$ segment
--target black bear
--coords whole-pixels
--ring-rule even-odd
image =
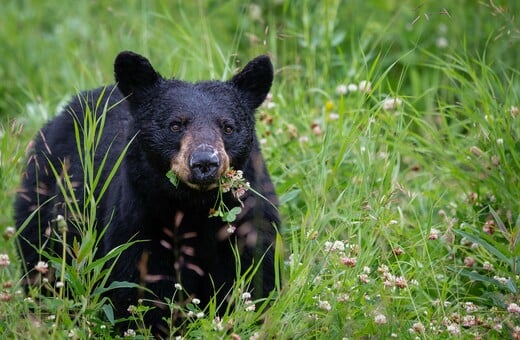
[[[86,193],[84,178],[85,166],[79,152],[85,142],[81,135],[87,112],[105,123],[93,157],[95,166],[101,173],[98,183],[104,183],[109,176],[113,176],[107,188],[96,187],[96,227],[103,236],[96,257],[106,256],[113,248],[131,241],[135,241],[113,265],[109,282],[125,281],[143,285],[146,289],[133,288],[113,289],[109,296],[119,317],[126,317],[129,305],[136,305],[141,298],[155,308],[145,314],[145,321],[155,334],[168,334],[163,318],[171,316],[164,299],[173,297],[179,283],[191,298],[198,298],[204,307],[216,293],[217,301],[224,301],[238,274],[262,263],[250,288],[254,296],[266,298],[276,286],[274,251],[275,234],[280,222],[275,191],[262,156],[255,130],[255,111],[264,100],[272,85],[273,69],[269,57],[260,56],[252,60],[237,74],[227,81],[206,81],[194,83],[163,78],[143,56],[127,51],[116,56],[114,67],[116,84],[82,93],[70,102],[62,113],[44,126],[33,141],[27,165],[15,204],[15,220],[20,232],[20,254],[23,259],[24,281],[29,286],[35,282],[35,267],[45,254],[61,254],[60,242],[51,242],[60,224],[66,222],[69,242],[80,236],[77,217],[67,209],[66,199],[57,184],[66,173],[75,194],[76,203],[81,207]],[[222,178],[242,175],[250,190],[222,190]],[[210,216],[215,207],[224,207],[235,213],[241,208],[235,219]]]

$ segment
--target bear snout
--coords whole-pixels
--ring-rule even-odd
[[[193,180],[198,183],[203,184],[209,184],[214,183],[217,179],[217,173],[220,166],[220,161],[218,151],[211,146],[207,144],[202,144],[195,149],[191,155],[189,159],[189,166]]]

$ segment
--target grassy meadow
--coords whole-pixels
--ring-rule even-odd
[[[26,159],[25,150],[32,136],[78,91],[113,83],[113,60],[120,50],[132,50],[146,56],[163,76],[187,80],[226,79],[257,54],[270,54],[275,66],[275,79],[270,97],[257,112],[257,131],[281,204],[283,249],[279,249],[283,285],[268,310],[263,301],[244,300],[239,289],[235,291],[236,308],[218,319],[213,308],[201,311],[195,303],[183,307],[189,320],[178,329],[178,337],[210,339],[309,339],[406,338],[520,339],[520,40],[520,1],[506,0],[360,0],[154,1],[25,1],[2,1],[0,32],[0,239],[0,333],[3,338],[149,338],[149,331],[139,327],[117,335],[108,305],[92,282],[106,276],[91,258],[77,272],[84,275],[64,275],[64,285],[74,287],[69,291],[56,287],[51,297],[26,296],[21,287],[11,206]],[[133,312],[138,323],[146,309],[136,305]]]

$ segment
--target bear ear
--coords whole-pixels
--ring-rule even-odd
[[[159,73],[156,72],[148,60],[144,57],[138,54],[128,51],[122,51],[116,58],[114,64],[115,79],[118,87],[125,97],[130,96],[131,100],[136,99],[140,94],[153,87],[162,79]]]
[[[273,67],[269,57],[265,55],[261,55],[252,60],[237,74],[229,81],[244,94],[248,103],[252,109],[255,109],[262,104],[270,89],[273,79]]]

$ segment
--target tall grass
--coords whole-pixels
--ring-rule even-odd
[[[0,113],[4,118],[0,130],[1,197],[0,220],[3,227],[11,225],[11,201],[24,160],[24,146],[44,120],[74,92],[112,82],[111,64],[118,50],[131,49],[148,55],[163,75],[189,80],[229,78],[235,68],[256,54],[271,53],[277,69],[272,96],[259,110],[257,127],[266,159],[282,203],[284,253],[282,290],[268,310],[262,301],[247,301],[238,287],[233,294],[237,307],[217,320],[214,305],[202,312],[196,304],[183,307],[194,316],[183,327],[185,337],[304,338],[414,337],[513,338],[520,336],[518,279],[519,251],[520,95],[518,54],[519,26],[514,15],[520,10],[516,1],[459,1],[413,2],[415,1],[317,1],[241,2],[237,1],[157,2],[115,2],[109,7],[89,2],[69,3],[10,2],[4,6],[5,23],[0,30],[6,53],[1,61]],[[26,299],[19,291],[18,262],[12,240],[0,241],[0,252],[9,255],[10,263],[1,268],[0,332],[15,337],[49,336],[108,337],[112,326],[109,307],[93,287],[107,275],[89,259],[96,243],[78,245],[86,257],[67,268],[56,256],[55,263],[67,273],[80,268],[74,276],[64,277],[66,287],[77,286],[69,296],[59,295],[46,299],[43,306]],[[84,172],[89,184],[95,182],[97,174]],[[139,320],[146,311],[137,305],[134,316]],[[64,311],[65,306],[77,312],[74,318]],[[146,330],[136,330],[137,336],[148,336]],[[42,309],[56,313],[38,314]]]

